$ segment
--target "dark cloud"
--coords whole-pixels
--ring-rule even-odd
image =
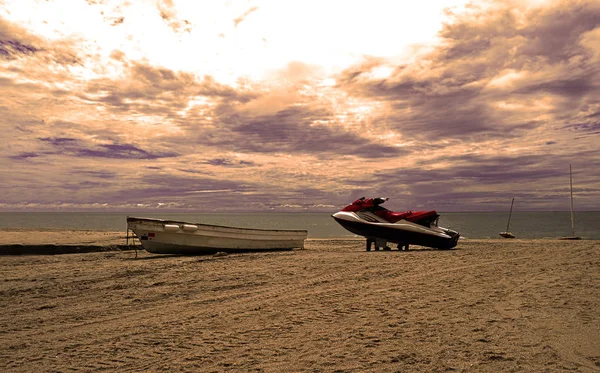
[[[39,138],[40,141],[43,141],[51,144],[58,147],[60,146],[64,146],[73,145],[77,143],[77,139],[71,138],[64,138],[60,137],[52,138],[46,137],[48,138]]]
[[[43,154],[38,153],[34,152],[24,152],[19,154],[10,156],[9,157],[14,160],[25,160],[42,156]]]
[[[543,166],[550,166],[546,155],[540,154],[509,156],[496,155],[492,156],[485,156],[474,154],[464,154],[460,155],[439,157],[416,163],[420,167],[407,170],[398,170],[389,174],[381,173],[382,180],[398,179],[409,184],[442,180],[472,180],[480,184],[498,184],[502,182],[513,181],[526,182],[556,176],[563,171],[553,167],[539,167]],[[451,166],[440,168],[431,167],[442,162]]]
[[[236,180],[235,178],[221,179],[197,173],[175,174],[169,170],[146,173],[143,177],[136,179],[135,187],[124,186],[124,189],[115,191],[110,190],[102,191],[97,198],[103,201],[108,201],[113,204],[141,204],[155,206],[160,203],[181,208],[206,211],[223,211],[230,210],[234,211],[255,210],[267,211],[271,209],[284,210],[288,208],[315,208],[322,200],[329,201],[340,197],[332,191],[316,187],[303,188],[291,187],[277,187],[261,181]]]
[[[587,78],[582,76],[583,77],[578,77],[568,80],[563,80],[559,78],[555,80],[543,82],[536,84],[532,84],[513,91],[513,93],[520,94],[534,94],[547,93],[572,99],[576,99],[586,95],[591,91],[598,89],[597,82],[591,81]]]
[[[174,152],[148,151],[131,144],[120,144],[116,143],[110,144],[99,144],[99,145],[88,143],[72,138],[39,138],[39,140],[52,145],[53,150],[49,154],[63,154],[81,157],[113,158],[116,159],[153,159],[175,157],[180,155]]]
[[[114,179],[118,177],[118,176],[119,175],[114,172],[106,171],[101,171],[81,170],[73,170],[72,173],[85,176],[89,176],[94,178],[107,179]]]
[[[395,111],[380,119],[379,123],[414,138],[433,140],[453,138],[471,139],[475,136],[490,136],[521,137],[524,131],[545,123],[524,119],[529,117],[528,107],[507,114],[494,106],[495,102],[506,100],[525,102],[539,98],[541,93],[556,97],[553,108],[547,110],[560,121],[561,117],[578,115],[581,106],[591,102],[598,102],[600,87],[600,70],[590,51],[580,44],[582,36],[600,25],[600,3],[593,1],[559,3],[548,7],[519,12],[513,9],[513,3],[493,2],[490,9],[480,9],[474,6],[471,13],[456,15],[440,32],[443,42],[433,52],[410,64],[397,66],[389,78],[381,79],[374,78],[369,74],[384,63],[380,60],[371,59],[340,74],[337,79],[339,86],[352,94],[387,101]],[[490,86],[493,80],[509,73],[524,74],[513,83],[505,82]]]
[[[235,160],[227,158],[213,158],[215,159],[211,159],[204,162],[205,164],[209,164],[215,166],[237,167],[244,166],[253,166],[255,162],[251,162],[240,160]]]
[[[355,94],[360,94],[374,99],[387,101],[393,110],[377,119],[378,126],[385,128],[391,128],[407,136],[430,140],[468,136],[483,132],[493,131],[499,126],[489,114],[489,109],[485,99],[480,97],[481,87],[466,85],[471,82],[476,81],[476,76],[470,79],[463,77],[450,77],[442,78],[435,76],[422,78],[408,73],[400,78],[396,78],[392,80],[366,80],[360,81],[356,71],[349,71],[338,79],[341,86]],[[397,71],[404,70],[400,67]]]
[[[30,45],[26,45],[14,40],[0,40],[0,55],[4,58],[8,59],[12,59],[17,58],[23,55],[30,55],[40,50],[35,47]]]
[[[101,193],[101,199],[110,201],[114,203],[147,203],[172,202],[187,208],[198,208],[214,210],[219,208],[219,203],[226,201],[231,204],[231,196],[236,193],[240,193],[252,189],[248,184],[230,180],[222,180],[207,178],[203,176],[181,176],[158,172],[145,175],[136,181],[135,189],[126,188],[120,190]],[[210,197],[210,204],[206,201]]]
[[[523,154],[511,156],[486,156],[471,154],[441,157],[418,163],[416,167],[382,171],[377,171],[369,180],[351,179],[355,184],[360,185],[369,182],[377,186],[377,192],[396,200],[402,201],[412,210],[420,206],[447,211],[485,211],[501,209],[510,197],[518,197],[530,208],[548,208],[549,203],[555,208],[561,205],[559,201],[567,199],[569,194],[569,170],[568,165],[572,160],[576,179],[582,186],[587,184],[594,179],[581,170],[600,167],[600,158],[582,152],[577,154],[549,157],[545,154]],[[600,187],[590,187],[577,190],[580,194],[580,200],[591,201],[594,195],[600,195]]]
[[[147,114],[164,114],[174,116],[178,116],[177,112],[186,108],[190,100],[202,97],[206,97],[215,100],[224,100],[230,103],[247,102],[257,95],[249,91],[236,90],[229,86],[219,83],[213,78],[205,75],[201,80],[197,80],[193,74],[181,72],[175,72],[169,69],[152,66],[138,62],[132,62],[126,76],[119,80],[98,79],[89,82],[82,98],[88,101],[96,101],[106,105],[116,112],[131,111]],[[123,60],[123,56],[117,52],[113,57]]]
[[[205,175],[209,175],[210,173],[203,170],[194,169],[188,168],[177,168],[177,172],[178,171],[191,174],[196,174],[201,175],[199,174]]]
[[[133,145],[127,144],[107,144],[98,146],[100,147],[96,149],[81,149],[78,151],[78,155],[83,156],[112,158],[125,159],[153,159],[175,157],[180,155],[174,152],[152,152],[141,149]]]
[[[24,59],[31,58],[38,63],[56,63],[62,65],[81,65],[81,60],[77,55],[77,51],[69,41],[64,40],[51,43],[42,38],[32,34],[26,29],[9,22],[0,17],[0,58],[7,60]]]
[[[543,56],[548,59],[550,63],[559,63],[578,55],[586,54],[579,42],[582,35],[586,32],[594,29],[600,25],[600,4],[596,1],[565,1],[553,7],[538,9],[530,12],[527,26],[519,31],[528,42],[520,45],[520,49],[516,52],[521,55],[532,56]]]
[[[41,45],[42,43],[41,39],[29,34],[26,30],[10,23],[1,18],[0,19],[0,58],[7,59],[16,59],[22,57],[30,56],[38,52],[42,51]]]
[[[439,51],[437,58],[451,62],[471,57],[478,58],[484,57],[484,61],[467,61],[469,67],[478,66],[483,62],[487,69],[510,68],[518,69],[540,67],[564,62],[577,55],[585,56],[587,52],[579,43],[581,35],[599,26],[600,4],[595,1],[560,1],[547,6],[536,7],[528,10],[517,8],[511,1],[488,3],[483,9],[471,4],[472,13],[456,14],[451,23],[445,24],[439,35],[444,39],[444,45]]]
[[[152,186],[149,190],[160,193],[172,193],[181,194],[203,192],[214,190],[224,190],[243,191],[248,190],[244,183],[240,183],[236,181],[228,180],[211,179],[202,177],[185,177],[162,173],[160,174],[148,174],[140,180],[145,185]]]
[[[84,181],[71,182],[65,183],[63,187],[62,188],[68,191],[73,191],[77,192],[82,190],[99,188],[104,186],[105,187],[109,185],[109,184],[101,182],[94,181],[88,180],[82,180]]]
[[[591,134],[596,134],[600,133],[600,121],[595,121],[593,122],[588,123],[584,123],[578,124],[580,123],[571,124],[567,126],[579,131],[587,132]]]
[[[207,144],[219,146],[225,146],[236,151],[266,153],[300,153],[320,155],[352,155],[370,158],[387,157],[399,155],[398,148],[383,144],[379,144],[355,134],[323,125],[315,125],[314,121],[332,119],[333,113],[323,109],[312,109],[308,107],[289,107],[271,115],[265,115],[256,117],[244,116],[239,113],[235,113],[219,119],[228,128],[225,134],[213,133],[212,137],[203,136],[200,140]],[[228,127],[226,123],[235,123]]]

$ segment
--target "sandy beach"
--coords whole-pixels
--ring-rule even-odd
[[[95,252],[54,255],[0,255],[0,372],[116,371],[121,372],[183,371],[192,372],[446,372],[515,372],[600,371],[600,241],[519,240],[461,240],[456,250],[440,251],[414,246],[409,252],[393,251],[365,252],[363,240],[307,240],[304,250],[235,254],[220,256],[168,256],[124,249],[125,232],[2,230],[0,234],[0,253],[14,247],[92,247]]]

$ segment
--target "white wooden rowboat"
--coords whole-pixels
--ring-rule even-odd
[[[207,254],[219,252],[231,252],[277,250],[290,250],[294,248],[303,248],[307,234],[307,230],[277,230],[231,227],[148,218],[127,217],[127,228],[133,232],[139,239],[143,248],[149,252],[160,254]]]

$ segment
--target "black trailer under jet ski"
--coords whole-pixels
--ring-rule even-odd
[[[413,211],[397,212],[391,211],[381,206],[389,198],[368,198],[362,197],[331,216],[341,225],[349,231],[358,235],[363,236],[367,239],[367,251],[370,251],[373,243],[375,244],[375,250],[382,249],[391,249],[387,246],[388,242],[397,244],[398,249],[408,250],[410,244],[430,247],[443,250],[452,248],[456,246],[460,236],[458,232],[438,226],[439,215],[435,210],[425,211]]]

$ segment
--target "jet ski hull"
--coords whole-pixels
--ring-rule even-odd
[[[459,238],[459,233],[436,225],[428,227],[415,223],[404,220],[401,220],[395,223],[384,222],[380,221],[371,215],[363,215],[362,217],[355,213],[341,211],[332,216],[342,227],[351,232],[371,240],[392,242],[401,245],[407,245],[411,244],[441,249],[450,249],[456,246]],[[372,220],[368,221],[364,218]]]

